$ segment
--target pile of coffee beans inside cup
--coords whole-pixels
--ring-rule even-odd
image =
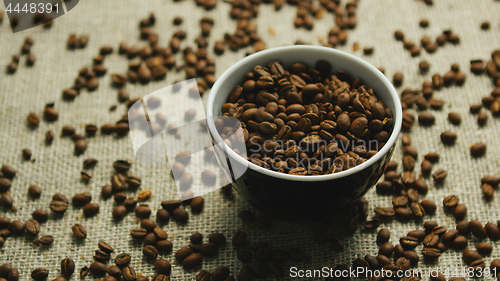
[[[363,85],[361,79],[351,77],[349,73],[339,70],[334,74],[331,73],[332,67],[328,61],[318,60],[313,69],[301,62],[295,62],[286,70],[280,61],[273,61],[264,66],[258,65],[245,75],[245,82],[233,88],[221,110],[224,115],[240,120],[247,151],[246,156],[249,161],[259,166],[279,172],[294,175],[321,175],[337,173],[359,165],[375,155],[385,144],[391,134],[393,127],[393,116],[391,111],[374,93],[373,89]],[[227,129],[222,128],[226,133],[220,136],[226,139]],[[218,127],[224,126],[224,122],[218,121]]]

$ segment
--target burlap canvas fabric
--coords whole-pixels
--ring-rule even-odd
[[[171,25],[175,15],[185,18],[181,28],[187,31],[187,38],[181,45],[195,47],[194,38],[200,34],[199,20],[206,15],[216,20],[210,39],[209,54],[215,58],[217,76],[252,48],[217,56],[212,53],[214,42],[235,31],[235,22],[229,18],[230,5],[221,1],[214,10],[207,12],[190,1],[151,0],[146,1],[110,0],[106,1],[83,1],[71,12],[55,21],[51,30],[39,27],[13,34],[6,19],[0,26],[0,66],[3,70],[13,55],[19,53],[25,36],[32,35],[35,42],[31,51],[37,58],[35,67],[27,68],[23,57],[17,73],[7,76],[2,69],[0,76],[0,163],[13,166],[18,172],[11,189],[17,212],[0,210],[0,214],[25,222],[38,207],[47,210],[53,193],[60,192],[69,197],[88,190],[93,196],[93,201],[100,204],[100,214],[93,218],[84,218],[81,210],[70,207],[63,218],[51,219],[41,227],[41,233],[55,236],[55,243],[49,248],[32,245],[33,237],[9,237],[0,251],[0,263],[8,262],[20,270],[23,280],[28,280],[31,269],[44,266],[50,270],[50,280],[60,275],[60,260],[67,257],[75,259],[77,269],[90,264],[98,241],[104,240],[115,248],[115,253],[128,252],[132,254],[132,264],[138,273],[152,278],[155,268],[143,258],[141,245],[130,238],[129,230],[140,224],[132,213],[116,224],[111,217],[114,201],[100,198],[100,187],[108,183],[113,172],[112,163],[117,159],[135,160],[129,139],[100,135],[90,138],[88,150],[81,156],[74,156],[73,141],[59,137],[63,124],[73,125],[83,135],[85,123],[102,124],[116,121],[125,111],[125,105],[119,103],[117,111],[109,112],[108,107],[117,104],[116,89],[111,88],[109,73],[124,73],[128,61],[114,53],[105,59],[108,75],[101,79],[99,89],[93,93],[82,92],[74,102],[64,102],[61,97],[62,90],[72,85],[80,67],[91,64],[101,45],[109,44],[116,48],[121,41],[141,47],[144,43],[139,40],[138,21],[153,11],[157,17],[155,31],[160,35],[160,45],[166,46],[172,34],[180,28]],[[478,219],[484,223],[497,220],[500,203],[498,196],[486,204],[482,196],[479,180],[485,175],[497,175],[500,163],[499,134],[500,119],[490,116],[486,126],[479,127],[474,116],[469,113],[469,105],[477,103],[494,89],[488,76],[476,76],[469,72],[469,60],[474,59],[489,60],[491,51],[500,48],[500,2],[491,0],[437,0],[432,7],[416,0],[394,0],[378,1],[362,0],[357,11],[358,26],[349,33],[348,43],[338,48],[359,56],[378,67],[384,67],[389,78],[397,71],[404,73],[403,88],[417,89],[435,73],[445,74],[452,63],[458,63],[468,77],[463,87],[450,87],[436,92],[434,96],[445,101],[443,109],[435,112],[436,124],[431,127],[415,126],[412,131],[413,143],[421,155],[434,151],[441,153],[441,160],[433,167],[447,170],[449,175],[442,187],[436,187],[432,179],[426,179],[432,189],[425,197],[438,203],[437,214],[424,220],[435,220],[440,224],[454,229],[454,217],[444,213],[441,203],[445,195],[456,194],[469,210],[467,219]],[[274,222],[271,230],[266,231],[242,222],[236,215],[240,209],[252,209],[241,197],[228,201],[218,191],[205,195],[205,210],[199,215],[190,215],[189,223],[179,227],[173,220],[165,227],[174,246],[174,251],[189,244],[189,237],[195,230],[205,235],[216,231],[224,233],[229,239],[237,229],[248,231],[250,244],[267,240],[276,249],[300,248],[312,259],[308,262],[297,263],[289,262],[283,265],[287,276],[290,265],[309,270],[351,262],[355,258],[377,253],[376,232],[364,232],[361,226],[353,237],[343,238],[345,250],[339,254],[314,241],[314,233],[321,225],[298,225]],[[257,21],[259,34],[270,47],[292,44],[299,39],[315,45],[324,44],[330,28],[334,26],[333,16],[328,13],[316,22],[311,32],[292,27],[297,7],[286,6],[276,13],[272,5],[262,5]],[[150,189],[154,196],[146,202],[156,211],[162,200],[174,198],[177,192],[167,165],[135,162],[130,172],[143,178],[142,189]],[[460,44],[440,47],[434,55],[423,52],[414,59],[392,35],[396,29],[402,30],[408,39],[418,44],[423,34],[435,38],[444,30],[451,29],[460,36]],[[236,251],[228,242],[215,258],[204,259],[202,268],[211,271],[221,265],[227,265],[235,276],[243,265],[236,257]],[[61,117],[54,123],[41,122],[35,131],[26,126],[26,115],[32,111],[42,116],[45,103],[53,102]],[[168,72],[166,80],[145,85],[126,85],[132,97],[147,94],[184,78],[184,72]],[[391,230],[394,244],[409,231],[421,227],[421,222],[402,223],[395,221],[382,224]],[[198,270],[185,272],[171,254],[162,256],[173,264],[171,280],[193,280]],[[66,50],[66,41],[70,33],[90,35],[89,45],[84,49],[71,51]],[[439,258],[439,267],[464,267],[460,252],[449,250]],[[83,159],[95,157],[100,161],[91,172],[93,177],[88,185],[79,181]],[[391,197],[377,195],[373,189],[366,196],[370,203],[370,218],[374,206],[391,206]],[[470,159],[468,146],[481,140],[488,145],[487,155],[477,159]],[[89,235],[82,243],[73,238],[70,227],[76,222],[86,225]],[[455,145],[444,147],[438,135],[445,130],[455,131],[459,135]],[[35,183],[44,189],[39,200],[28,199],[27,187]],[[446,118],[450,111],[458,112],[464,118],[460,126],[451,125]],[[361,50],[353,51],[353,43],[376,47],[372,56],[364,56]],[[418,63],[425,59],[431,63],[429,74],[419,75]],[[30,148],[36,161],[32,163],[21,159],[22,148]],[[57,135],[52,145],[46,145],[44,139],[46,130],[53,130]],[[429,18],[430,26],[424,30],[417,25],[421,18]],[[486,264],[499,255],[500,251],[495,243],[493,254],[485,259]],[[482,31],[479,26],[486,19],[493,25],[489,31]],[[393,159],[401,162],[401,146],[399,141]],[[471,240],[468,247],[473,250],[477,241]],[[428,266],[421,262],[420,269]]]

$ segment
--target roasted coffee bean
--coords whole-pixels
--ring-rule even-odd
[[[484,143],[477,143],[470,146],[470,153],[472,157],[479,157],[483,156],[486,152],[486,144]]]
[[[121,272],[122,272],[122,278],[127,281],[133,281],[137,279],[137,275],[133,267],[127,266],[128,267],[124,267]]]
[[[91,217],[97,215],[99,212],[100,207],[99,206],[97,203],[89,203],[83,208],[83,212],[86,217]]]
[[[457,138],[457,136],[455,133],[448,131],[444,131],[446,132],[441,133],[441,142],[446,145],[450,145],[454,144]]]
[[[483,239],[486,235],[486,230],[480,221],[476,220],[473,220],[469,221],[469,228],[474,236],[479,239]]]
[[[35,239],[34,244],[41,244],[47,246],[51,245],[54,241],[54,237],[49,235],[46,235],[39,238],[40,239]]]
[[[32,154],[31,150],[27,149],[23,149],[22,152],[23,159],[27,161],[31,160],[32,156]]]
[[[216,232],[209,235],[208,236],[209,241],[218,245],[218,246],[222,246],[225,245],[226,241],[226,240],[225,236],[221,233],[218,233]]]
[[[202,258],[200,254],[198,254],[194,253],[186,257],[182,262],[183,267],[186,269],[192,269],[201,266],[202,260]]]
[[[106,269],[107,274],[117,279],[119,279],[121,277],[122,273],[120,268],[116,266],[111,266]]]
[[[465,205],[463,204],[457,204],[454,210],[453,211],[453,215],[457,221],[459,221],[464,220],[467,214],[467,209]]]
[[[128,161],[124,160],[118,160],[113,163],[113,168],[119,173],[127,173],[131,167],[131,165]]]
[[[427,199],[420,201],[420,205],[424,208],[426,214],[430,214],[430,215],[434,214],[437,208],[436,204],[432,201],[428,199]]]
[[[40,119],[36,113],[31,112],[27,117],[28,123],[29,125],[34,127],[39,125]]]
[[[403,81],[403,74],[399,72],[398,72],[394,74],[393,79],[393,84],[397,87],[401,86],[401,85]]]
[[[121,220],[126,216],[127,212],[127,211],[126,207],[122,205],[117,205],[113,210],[112,215],[115,220]]]
[[[168,223],[170,219],[170,214],[167,210],[163,209],[159,209],[157,212],[156,217],[158,222],[161,223]]]
[[[170,275],[171,271],[171,266],[170,262],[164,259],[160,258],[155,261],[155,268],[157,273],[159,274]]]
[[[175,257],[179,262],[181,262],[187,257],[193,253],[192,249],[188,247],[185,247],[181,248],[176,252]]]
[[[195,196],[197,197],[193,197],[190,204],[192,212],[194,212],[198,213],[202,211],[204,206],[204,201],[203,197],[199,196]]]
[[[131,259],[131,258],[130,254],[126,253],[121,253],[115,257],[114,261],[117,267],[122,267],[122,268],[126,266],[130,263]]]
[[[40,209],[36,209],[32,214],[33,219],[34,219],[40,223],[43,223],[47,221],[48,219],[48,213],[44,210]]]
[[[411,236],[408,236],[400,238],[400,245],[406,250],[411,250],[415,248],[419,243],[419,240],[416,238]],[[387,255],[385,256],[389,256],[391,255]]]
[[[459,199],[458,196],[454,195],[449,195],[443,199],[443,204],[444,208],[449,210],[454,208],[459,203]]]
[[[376,214],[382,217],[389,218],[394,216],[394,210],[391,208],[380,207],[376,207],[374,210]]]
[[[204,256],[210,257],[216,255],[218,252],[218,245],[212,242],[207,242],[209,243],[204,243],[201,248],[200,254]]]
[[[39,186],[35,185],[30,185],[29,190],[28,188],[28,193],[30,197],[35,198],[39,198],[42,192],[41,188]]]
[[[75,268],[75,264],[72,258],[66,258],[61,261],[61,274],[65,277],[70,278],[74,272]]]
[[[185,223],[188,221],[189,217],[189,216],[186,210],[182,207],[179,207],[175,209],[171,213],[176,222],[181,223]]]
[[[497,224],[492,223],[488,222],[490,223],[486,223],[484,227],[486,231],[489,238],[494,241],[500,240],[500,230]]]
[[[55,200],[50,203],[50,208],[53,212],[58,213],[62,213],[66,212],[66,211],[68,207],[68,203],[66,202]]]
[[[239,231],[235,232],[232,238],[232,245],[235,247],[241,247],[245,244],[247,237],[247,233],[243,231]],[[209,238],[210,240],[210,237]]]
[[[72,227],[72,231],[74,236],[79,239],[83,239],[86,238],[87,234],[87,232],[86,228],[82,225],[77,223],[78,224],[73,225]]]
[[[100,262],[95,261],[93,262],[92,262],[89,268],[89,272],[90,271],[92,275],[97,276],[102,276],[106,274],[106,265]]]
[[[483,242],[481,242],[477,244],[477,251],[480,255],[485,256],[486,256],[490,255],[493,249],[493,247],[491,244]]]
[[[48,276],[50,271],[44,268],[35,268],[31,273],[31,278],[33,278],[35,280],[45,280]]]
[[[77,194],[72,198],[72,202],[75,207],[80,207],[90,203],[90,202],[92,198],[91,194],[87,192],[83,193]]]
[[[77,139],[79,140],[75,141],[75,153],[78,155],[83,154],[86,150],[88,145],[85,139]]]
[[[40,230],[40,226],[39,222],[33,219],[30,219],[25,222],[25,231],[30,234],[34,235],[38,234]]]
[[[439,258],[440,254],[441,254],[439,250],[435,248],[426,248],[424,247],[422,251],[424,258],[431,260],[435,260]]]
[[[382,229],[380,229],[377,235],[376,242],[377,240],[377,244],[383,244],[389,241],[390,237],[390,231],[388,229],[384,228]]]
[[[459,125],[461,122],[461,117],[458,113],[454,112],[450,112],[448,115],[448,120],[454,125]]]
[[[441,182],[445,180],[447,176],[447,172],[445,170],[441,169],[440,169],[436,171],[432,174],[433,179],[437,182]]]
[[[379,248],[379,253],[380,255],[389,256],[387,257],[391,256],[394,249],[394,245],[389,242],[385,242],[387,243],[383,243]]]
[[[474,261],[482,259],[482,256],[476,251],[467,249],[467,250],[464,251],[462,257],[465,263],[469,264],[473,262]]]
[[[142,206],[138,206],[135,210],[135,215],[139,218],[149,218],[151,214],[151,209],[146,205],[140,205]]]

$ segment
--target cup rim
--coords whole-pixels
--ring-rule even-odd
[[[387,77],[375,67],[366,61],[346,52],[331,48],[321,46],[305,45],[291,45],[267,49],[250,55],[238,61],[226,70],[216,81],[212,87],[208,97],[206,109],[207,125],[209,132],[214,139],[216,144],[222,143],[228,156],[237,161],[241,164],[257,172],[273,177],[285,180],[308,182],[315,182],[333,180],[350,176],[365,169],[379,161],[382,157],[386,155],[394,145],[401,130],[402,122],[402,109],[400,100],[397,91]],[[310,176],[286,174],[263,168],[243,158],[236,153],[223,141],[215,127],[213,112],[214,103],[220,87],[227,79],[230,74],[245,64],[249,62],[271,54],[277,54],[288,49],[295,49],[295,51],[306,51],[313,52],[318,50],[331,52],[357,62],[370,71],[389,89],[390,96],[396,108],[393,113],[394,127],[389,138],[383,148],[365,162],[359,165],[341,172],[325,175]]]

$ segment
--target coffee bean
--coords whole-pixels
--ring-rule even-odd
[[[87,217],[92,217],[98,214],[99,212],[100,207],[99,206],[97,203],[89,203],[83,208],[83,212],[86,218]]]
[[[102,276],[106,274],[106,265],[100,262],[95,261],[93,262],[92,262],[89,268],[89,271],[95,276]]]
[[[31,273],[31,277],[35,280],[45,280],[48,276],[50,271],[44,268],[35,268]]]
[[[30,187],[28,189],[28,193],[30,197],[35,198],[39,198],[42,192],[41,188],[39,186],[35,185],[30,185]]]
[[[140,205],[142,206],[138,206],[135,210],[135,215],[139,218],[149,218],[151,214],[151,209],[146,205]]]
[[[437,208],[436,204],[431,200],[427,199],[425,199],[421,201],[420,204],[425,211],[425,213],[430,215],[434,214]]]
[[[226,240],[225,236],[221,233],[216,232],[209,235],[208,236],[209,241],[218,245],[221,246],[225,245],[226,241]]]
[[[448,131],[444,131],[446,132],[441,133],[441,142],[446,145],[451,145],[455,143],[457,136],[455,133]]]
[[[116,160],[113,164],[113,168],[119,173],[127,173],[131,167],[131,165],[128,161],[124,160]]]
[[[184,259],[193,253],[192,249],[188,247],[182,247],[176,252],[175,257],[179,262],[185,261],[184,260]]]
[[[128,281],[132,281],[137,280],[137,275],[133,267],[128,266],[122,269],[122,276],[124,280]]]
[[[489,238],[494,241],[500,240],[500,229],[497,224],[495,224],[490,222],[485,224],[485,229]]]
[[[427,233],[423,230],[414,230],[409,232],[408,232],[407,236],[415,237],[416,238],[420,241],[424,240],[424,239],[427,235]]]
[[[156,226],[156,223],[153,221],[149,219],[144,219],[142,220],[141,221],[141,228],[147,229],[145,230],[148,232],[152,232]]]
[[[483,156],[486,152],[486,145],[487,144],[479,142],[481,143],[472,144],[474,145],[470,146],[470,150],[471,156],[476,158],[479,157]]]
[[[467,209],[465,205],[463,204],[457,204],[454,210],[453,211],[453,215],[457,221],[459,221],[464,220],[467,214]]]
[[[40,230],[40,226],[39,222],[33,219],[30,219],[25,222],[25,229],[27,233],[34,235],[38,234]]]
[[[441,182],[445,180],[447,176],[447,172],[445,170],[441,169],[440,169],[436,171],[432,174],[433,179],[437,182]]]
[[[422,173],[427,174],[428,174],[432,171],[433,165],[430,161],[425,159],[425,160],[422,161],[421,165],[421,169]]]
[[[92,196],[90,193],[86,192],[84,193],[77,194],[72,198],[72,202],[75,207],[81,207],[91,202]]]
[[[53,243],[54,239],[54,237],[50,235],[46,235],[36,239],[35,239],[33,243],[36,244],[41,244],[47,246],[51,245]]]
[[[474,236],[480,239],[483,239],[486,235],[486,230],[480,221],[476,220],[472,220],[470,221],[469,222],[469,227],[471,231]]]
[[[72,258],[66,258],[61,261],[61,274],[69,279],[74,272],[75,268],[75,264]]]
[[[77,223],[78,224],[73,225],[72,227],[72,231],[74,236],[79,239],[83,239],[86,238],[87,234],[87,232],[86,228],[82,225]]]
[[[189,220],[189,216],[186,210],[182,207],[178,207],[172,211],[172,215],[176,222],[181,223],[185,223]]]
[[[394,216],[394,210],[391,208],[380,207],[376,207],[374,210],[375,213],[380,216],[385,218],[389,218]]]
[[[68,203],[66,202],[55,200],[50,203],[50,208],[53,212],[58,213],[62,213],[66,212],[66,211],[68,207]]]
[[[443,199],[443,204],[444,208],[448,209],[452,209],[457,206],[458,202],[459,204],[459,200],[458,196],[454,195],[449,195]]]
[[[204,206],[204,201],[203,197],[199,196],[195,197],[193,197],[190,204],[192,212],[194,212],[198,213],[202,211]]]
[[[83,139],[78,139],[75,143],[75,153],[78,155],[82,154],[86,151],[87,147],[87,142]]]
[[[435,122],[435,118],[432,114],[423,112],[418,115],[418,120],[421,125],[426,126],[430,126],[434,124]]]
[[[456,238],[454,239],[452,245],[455,250],[462,250],[466,248],[468,242],[467,237],[460,235]]]
[[[469,264],[473,262],[474,261],[482,259],[482,256],[477,252],[476,251],[467,249],[467,250],[464,251],[462,257],[465,263]]]
[[[127,211],[126,207],[122,205],[117,205],[113,210],[112,215],[115,220],[121,220],[126,216],[127,212]]]
[[[159,209],[156,214],[157,220],[160,223],[168,223],[170,219],[170,214],[167,210],[163,209]]]
[[[170,275],[171,271],[171,266],[170,262],[164,259],[160,258],[155,261],[155,268],[157,273],[159,274]]]
[[[31,160],[32,156],[32,154],[31,150],[30,150],[26,148],[22,150],[22,155],[24,160],[27,161]]]
[[[48,216],[47,212],[41,209],[36,209],[32,214],[33,219],[34,219],[40,223],[43,223],[47,221],[48,220]]]
[[[207,242],[209,243],[204,243],[201,248],[201,252],[200,250],[201,255],[209,257],[216,255],[218,252],[218,245],[212,242]]]
[[[106,269],[107,274],[117,279],[119,279],[121,276],[122,275],[121,270],[119,267],[115,266],[111,266]]]
[[[461,118],[459,114],[455,112],[450,112],[448,115],[448,120],[454,125],[459,125],[461,122]]]
[[[393,251],[394,247],[390,242],[385,242],[387,243],[383,243],[379,248],[379,254],[382,255],[387,256],[391,256]]]
[[[405,237],[401,237],[400,240],[400,245],[406,250],[411,250],[415,248],[419,244],[419,240],[416,238],[411,236],[407,236]],[[385,254],[386,256],[390,256],[390,252],[389,255]],[[379,254],[383,254],[380,252],[379,250]]]
[[[121,268],[128,266],[131,260],[131,258],[130,254],[126,253],[121,253],[115,257],[114,261],[116,265],[117,266]]]
[[[384,228],[382,229],[380,229],[377,235],[376,242],[377,240],[377,244],[383,244],[389,241],[390,237],[390,231],[388,229]]]
[[[431,260],[435,260],[439,258],[440,254],[441,254],[439,250],[434,248],[426,248],[424,247],[422,251],[424,258]]]
[[[156,246],[157,249],[162,252],[167,253],[171,252],[172,250],[173,245],[171,241],[165,240],[159,240],[161,241],[157,241]]]
[[[186,257],[182,262],[183,267],[186,269],[192,269],[201,266],[202,262],[202,258],[201,255],[195,253]]]
[[[490,244],[485,242],[481,242],[477,244],[477,251],[480,255],[485,256],[486,256],[490,255],[493,249],[493,246]]]

